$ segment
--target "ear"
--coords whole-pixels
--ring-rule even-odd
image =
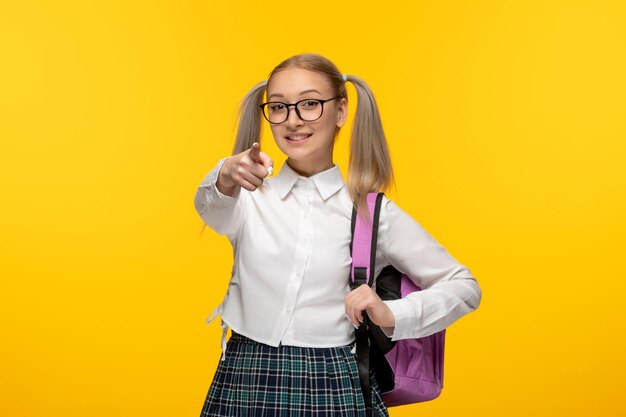
[[[337,122],[336,124],[338,128],[341,128],[345,123],[347,119],[348,108],[348,104],[346,98],[341,98],[339,104],[337,114]]]

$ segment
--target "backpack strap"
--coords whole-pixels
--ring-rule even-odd
[[[368,284],[371,288],[374,281],[376,249],[379,218],[381,204],[384,193],[371,192],[367,195],[366,199],[369,212],[369,221],[365,221],[362,216],[358,216],[354,206],[352,213],[352,236],[350,248],[352,259],[352,265],[350,277],[350,286],[351,290],[363,284]],[[370,352],[368,332],[369,320],[365,311],[363,311],[364,319],[359,328],[355,330],[357,360],[361,387],[364,397],[364,401],[369,415],[375,415],[372,403],[372,393],[369,375],[370,371]]]
[[[351,280],[352,287],[366,283],[371,287],[374,281],[375,261],[378,225],[381,201],[384,193],[371,192],[367,195],[366,200],[370,215],[370,222],[366,222],[362,216],[357,216],[356,208],[353,206],[352,215],[352,228],[351,255],[352,257]]]

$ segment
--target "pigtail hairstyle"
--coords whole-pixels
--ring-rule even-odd
[[[260,143],[262,115],[259,106],[261,105],[266,89],[267,81],[261,81],[252,88],[246,95],[241,102],[238,115],[239,121],[235,144],[233,148],[232,155],[241,153],[252,147],[254,142]]]
[[[232,151],[232,155],[238,154],[252,147],[253,142],[260,143],[262,115],[259,108],[266,90],[267,81],[262,81],[258,83],[245,95],[240,104],[238,114],[239,123],[235,143]],[[204,222],[200,234],[201,236],[207,226]]]
[[[366,83],[360,78],[353,75],[347,75],[347,81],[351,81],[357,92],[357,106],[352,128],[350,147],[350,155],[348,175],[348,188],[358,213],[363,215],[367,220],[369,214],[366,203],[366,193],[384,191],[394,182],[392,165],[384,132],[377,105],[373,94]]]

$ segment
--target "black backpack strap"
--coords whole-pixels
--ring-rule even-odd
[[[368,334],[370,323],[366,311],[363,311],[363,321],[359,327],[355,331],[357,360],[360,382],[368,414],[374,415],[372,399],[372,391],[370,381],[370,342]],[[372,222],[367,226],[371,226],[371,232],[368,227],[367,233],[371,233],[371,240],[370,263],[369,267],[370,277],[366,276],[367,267],[354,267],[354,282],[350,279],[351,290],[365,283],[372,287],[374,280],[376,251],[379,217],[381,204],[384,193],[380,192],[376,196],[373,213],[370,213]],[[353,206],[351,227],[352,233],[352,238],[350,248],[352,254],[352,245],[355,235],[355,229],[357,212]]]

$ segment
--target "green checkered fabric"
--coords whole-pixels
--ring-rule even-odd
[[[382,399],[373,370],[370,375],[374,413],[367,415],[360,384],[356,356],[351,351],[352,345],[326,348],[287,346],[274,347],[254,341],[233,331],[225,352],[225,359],[219,362],[201,413],[201,417],[217,416],[230,417],[326,417],[330,416],[355,417],[390,417]]]

